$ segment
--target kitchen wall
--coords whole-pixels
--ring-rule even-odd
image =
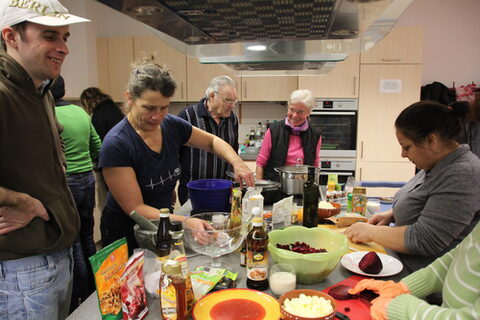
[[[480,2],[479,0],[415,0],[399,19],[398,25],[415,25],[422,26],[425,30],[425,37],[422,84],[426,84],[436,80],[451,86],[454,80],[457,85],[471,82],[480,83],[480,41],[478,41]],[[84,88],[98,85],[96,70],[96,37],[138,35],[151,34],[151,31],[138,22],[114,11],[93,0],[60,0],[64,5],[69,8],[72,13],[90,18],[93,23],[75,25],[71,26],[70,55],[64,64],[62,73],[67,82],[66,93],[67,97],[78,97]],[[269,117],[259,117],[258,120],[265,120]]]

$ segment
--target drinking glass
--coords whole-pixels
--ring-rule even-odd
[[[271,266],[269,276],[269,283],[271,291],[277,296],[280,296],[287,292],[296,289],[296,275],[294,267],[292,265],[284,263],[279,263]]]

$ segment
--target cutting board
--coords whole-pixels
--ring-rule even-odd
[[[349,242],[350,252],[357,251],[373,251],[381,253],[388,254],[387,253],[384,248],[384,247],[374,242],[362,243],[354,243],[350,241],[347,242]],[[347,228],[348,227],[340,228],[335,227],[337,226],[331,225],[319,225],[319,227],[326,228],[337,233],[343,233]]]
[[[363,302],[359,299],[351,299],[349,300],[336,300],[337,304],[337,311],[341,312],[348,316],[352,320],[370,320],[370,308]],[[342,281],[321,291],[328,294],[328,290],[333,287],[340,285],[346,285],[352,287],[356,286],[356,283],[363,279],[368,279],[365,277],[354,275]],[[351,309],[347,312],[345,309],[347,307]]]

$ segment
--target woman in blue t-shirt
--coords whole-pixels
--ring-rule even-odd
[[[102,213],[101,224],[102,243],[104,247],[122,237],[126,237],[130,252],[137,247],[133,232],[134,223],[127,214],[134,210],[148,219],[158,219],[159,208],[171,208],[174,188],[180,175],[180,168],[178,156],[180,147],[184,145],[195,147],[214,153],[231,163],[234,169],[236,180],[243,181],[249,185],[254,186],[253,174],[232,148],[224,140],[197,128],[182,119],[168,113],[170,98],[175,92],[176,84],[167,72],[153,62],[143,62],[133,67],[125,94],[127,113],[125,118],[109,131],[103,142],[99,160],[99,165],[109,189],[106,206]],[[202,225],[205,229],[210,226],[201,220],[192,219],[192,223]],[[186,218],[172,213],[171,220],[181,221]]]

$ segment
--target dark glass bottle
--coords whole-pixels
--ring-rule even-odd
[[[157,252],[156,251],[157,257],[161,260],[166,260],[170,252],[171,245],[172,239],[170,232],[169,234],[170,228],[170,213],[168,208],[161,208],[160,211],[160,219],[158,228],[157,233],[157,242],[156,246]]]
[[[319,185],[315,183],[315,174],[316,168],[312,166],[308,168],[308,180],[304,183],[303,194],[303,226],[310,228],[319,226],[318,225],[319,220],[318,215],[319,189]]]
[[[247,279],[246,284],[248,288],[263,291],[269,288],[268,277],[268,236],[263,227],[263,219],[259,217],[255,217],[252,221],[253,227],[247,237]]]

